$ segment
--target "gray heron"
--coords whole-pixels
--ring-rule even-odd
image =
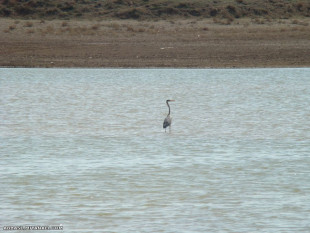
[[[167,116],[164,120],[163,127],[165,130],[166,133],[166,129],[169,125],[169,131],[171,128],[172,118],[170,116],[170,111],[171,113],[170,108],[169,102],[175,101],[173,100],[166,100],[166,103],[168,107],[169,111]]]

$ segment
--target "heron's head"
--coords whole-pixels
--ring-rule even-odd
[[[171,100],[169,99],[165,101],[168,103],[169,102],[172,102],[176,100]]]

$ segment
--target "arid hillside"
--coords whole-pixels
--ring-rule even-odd
[[[180,17],[185,18],[199,17],[204,18],[224,18],[228,20],[245,17],[251,18],[262,17],[272,19],[287,19],[293,17],[310,17],[310,0],[0,0],[0,17],[28,18],[29,19],[61,19],[84,18],[88,19],[93,18],[107,18],[130,19],[163,19]]]

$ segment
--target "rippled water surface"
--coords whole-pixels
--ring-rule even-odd
[[[49,225],[62,225],[64,232],[283,232],[310,232],[310,69],[229,69],[221,70],[189,69],[1,69],[0,73],[0,219],[1,231],[6,226]],[[162,123],[167,114],[166,99],[176,99],[171,104],[173,120],[171,132],[162,130]]]

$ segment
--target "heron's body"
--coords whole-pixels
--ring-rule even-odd
[[[166,128],[171,125],[172,119],[170,116],[167,116],[164,121],[163,126],[163,128]]]
[[[166,129],[168,126],[170,131],[171,127],[172,119],[170,115],[170,107],[169,102],[171,101],[175,101],[173,100],[166,100],[166,103],[168,107],[169,111],[167,116],[164,120],[163,127],[165,130],[166,133]]]

